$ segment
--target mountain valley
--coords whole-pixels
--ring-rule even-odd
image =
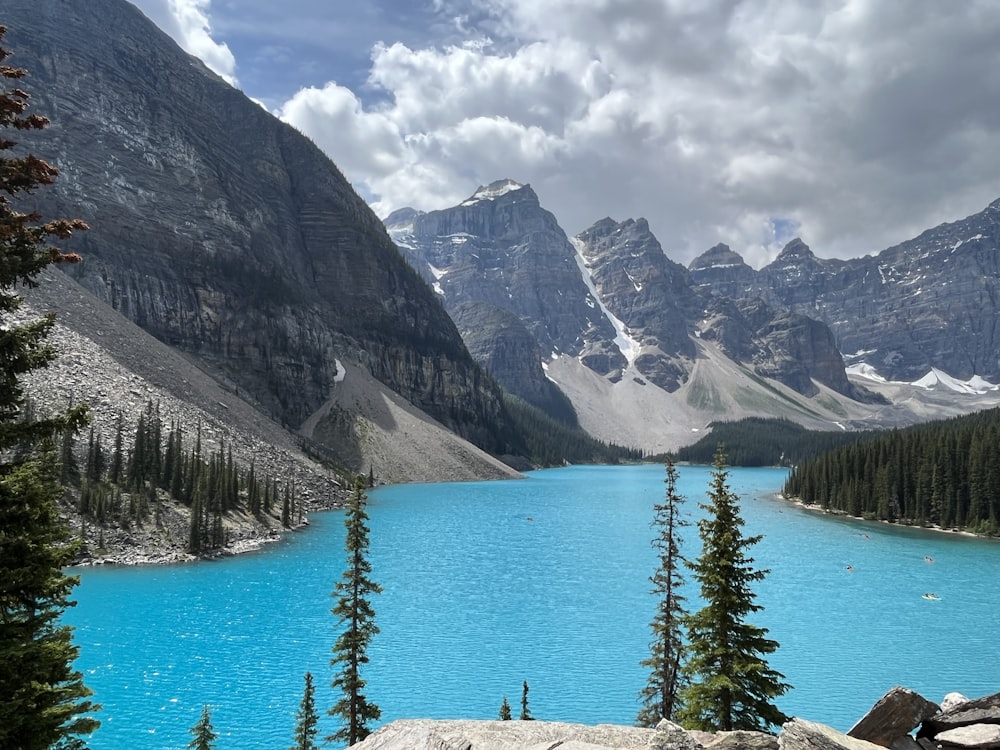
[[[122,350],[170,350],[171,363],[141,375],[154,385],[176,366],[199,375],[224,397],[206,396],[212,415],[246,413],[234,425],[268,424],[269,441],[347,469],[394,481],[514,476],[496,457],[522,467],[530,464],[504,390],[571,430],[582,429],[602,441],[658,453],[694,441],[715,421],[750,416],[783,416],[816,430],[905,425],[1000,404],[996,333],[1000,204],[879,253],[848,261],[819,260],[801,240],[792,241],[774,262],[756,271],[725,245],[713,247],[686,267],[674,262],[644,219],[602,219],[571,238],[528,186],[507,178],[479,188],[459,205],[425,213],[403,208],[381,222],[316,146],[190,58],[125,0],[97,0],[78,6],[55,0],[11,0],[3,10],[16,63],[28,69],[33,106],[53,123],[24,143],[61,168],[58,182],[31,200],[45,216],[80,216],[92,227],[69,246],[85,258],[53,298],[38,298],[42,309],[61,310],[64,325],[97,343],[122,372],[140,372],[141,357],[125,361]],[[147,400],[86,393],[82,382],[73,398],[94,398],[95,418],[107,425],[118,408],[139,408]],[[122,317],[121,337],[103,336],[95,321],[105,315]],[[88,295],[87,314],[60,307],[65,298]]]

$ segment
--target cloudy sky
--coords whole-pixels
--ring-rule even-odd
[[[682,263],[723,241],[757,267],[773,258],[788,239],[800,235],[820,257],[849,257],[878,251],[941,222],[959,219],[1000,198],[1000,4],[987,0],[540,0],[132,0],[157,24],[224,78],[313,139],[327,152],[380,216],[405,205],[427,210],[454,205],[488,182],[507,177],[531,185],[570,235],[602,218],[647,218],[669,257]]]

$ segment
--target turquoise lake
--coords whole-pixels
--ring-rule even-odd
[[[638,664],[647,655],[655,603],[648,579],[657,564],[651,545],[652,504],[663,499],[663,466],[578,467],[532,472],[525,481],[389,486],[370,493],[371,563],[384,593],[373,598],[380,630],[369,651],[367,697],[382,708],[382,723],[406,717],[494,719],[505,695],[518,713],[522,681],[528,680],[530,709],[535,718],[586,723],[633,723],[646,673]],[[330,650],[338,632],[329,595],[344,569],[343,516],[335,512],[312,515],[310,528],[255,553],[213,562],[158,567],[82,569],[75,607],[65,614],[82,654],[77,662],[102,709],[102,727],[89,739],[92,750],[184,748],[204,703],[210,706],[220,749],[289,748],[306,670],[315,676],[321,735],[333,733]],[[976,697],[1000,691],[1000,542],[842,519],[805,511],[774,498],[786,474],[780,469],[732,469],[729,487],[741,496],[746,535],[764,534],[750,554],[771,574],[755,588],[764,610],[751,620],[782,645],[769,661],[794,688],[777,703],[783,711],[846,730],[890,687],[903,684],[938,702],[950,690]],[[708,487],[709,467],[681,466],[679,488],[694,522]],[[694,524],[683,551],[693,559],[701,549]],[[697,606],[695,587],[689,583],[689,605]],[[926,601],[921,595],[933,590],[942,600]]]

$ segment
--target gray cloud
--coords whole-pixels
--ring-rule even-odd
[[[1000,9],[990,0],[884,2],[880,0],[827,0],[805,4],[763,0],[438,0],[431,6],[382,0],[355,11],[304,0],[288,0],[279,7],[269,0],[188,0],[235,55],[241,85],[318,142],[382,214],[406,204],[429,210],[458,202],[482,183],[505,177],[531,183],[568,232],[575,233],[603,217],[646,217],[670,257],[683,262],[723,240],[757,266],[771,259],[795,230],[824,258],[875,252],[931,226],[979,210],[1000,195]],[[335,44],[351,47],[350,55],[333,55]],[[268,60],[280,69],[268,77]]]

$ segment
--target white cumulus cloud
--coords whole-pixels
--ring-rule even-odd
[[[722,240],[757,267],[773,258],[795,230],[822,258],[875,252],[931,226],[979,210],[1000,195],[1000,10],[993,0],[885,2],[881,0],[818,0],[808,3],[761,0],[436,0],[424,10],[437,18],[418,39],[371,38],[367,71],[290,91],[277,113],[319,143],[381,215],[405,205],[427,210],[455,204],[483,184],[505,177],[529,183],[570,234],[602,218],[646,217],[670,257],[684,262]],[[140,5],[162,6],[192,52],[198,39],[212,41],[207,0],[141,0]],[[394,0],[374,0],[372,15],[392,15]],[[324,1],[311,11],[328,22],[333,12]],[[215,2],[214,15],[240,4]],[[310,18],[301,17],[299,32],[306,33]]]
[[[199,58],[213,71],[232,85],[237,85],[236,70],[236,60],[228,46],[213,39],[209,13],[211,0],[131,0],[142,12],[168,34],[186,51]]]

